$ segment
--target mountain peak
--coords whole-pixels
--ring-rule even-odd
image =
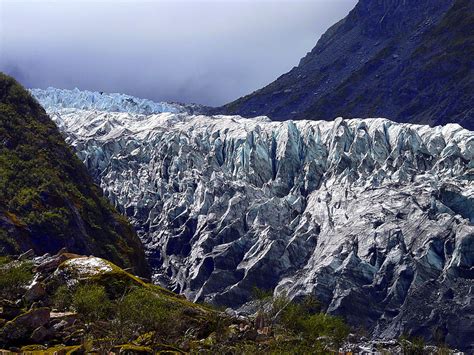
[[[474,88],[474,78],[472,58],[474,54],[474,2],[467,0],[430,1],[376,0],[361,0],[348,16],[331,27],[321,38],[316,45],[300,62],[298,66],[265,87],[224,106],[215,111],[230,114],[239,114],[247,117],[266,115],[275,120],[292,119],[318,119],[331,120],[338,116],[351,117],[385,117],[400,122],[420,123],[433,125],[456,122],[469,129],[474,129],[472,103]]]

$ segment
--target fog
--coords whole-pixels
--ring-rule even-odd
[[[356,0],[270,0],[158,1],[82,1],[0,0],[0,70],[13,76],[27,87],[44,87],[74,88],[125,93],[158,101],[194,102],[209,105],[220,105],[249,93],[269,83],[298,64],[300,58],[310,51],[327,28],[342,18],[354,7]]]

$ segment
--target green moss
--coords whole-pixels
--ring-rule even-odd
[[[24,346],[21,348],[21,352],[27,354],[33,352],[41,351],[46,350],[46,347],[43,345],[38,344],[35,344],[31,345]]]
[[[150,347],[140,346],[135,345],[131,344],[125,344],[117,346],[113,349],[118,351],[122,354],[152,354],[155,352]]]
[[[40,353],[43,354],[48,354],[63,355],[76,354],[83,353],[83,350],[81,345],[67,346],[62,345],[58,345],[50,348],[48,348],[44,351]]]

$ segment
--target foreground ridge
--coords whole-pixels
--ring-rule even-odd
[[[320,313],[318,303],[313,300],[297,304],[283,298],[260,297],[254,301],[260,310],[250,317],[235,315],[231,310],[219,311],[207,305],[191,303],[182,297],[131,274],[105,259],[69,253],[64,249],[57,254],[37,256],[30,250],[19,256],[0,257],[0,352],[9,354],[50,353],[60,354],[75,353],[104,353],[111,354],[136,353],[145,354],[168,353],[180,354],[191,353],[221,353],[232,354],[255,353],[320,353],[381,351],[402,352],[419,351],[450,354],[458,352],[426,345],[418,339],[401,339],[389,341],[370,341],[358,334],[349,334],[349,329],[341,319]]]

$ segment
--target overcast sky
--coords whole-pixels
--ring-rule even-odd
[[[298,64],[300,58],[312,49],[323,32],[331,25],[343,17],[355,6],[356,0],[215,0],[211,1],[189,0],[124,1],[60,0],[54,1],[32,0],[0,0],[0,70],[12,75],[27,87],[44,87],[74,88],[125,93],[154,100],[192,102],[210,105],[220,105],[249,93],[269,83]]]

